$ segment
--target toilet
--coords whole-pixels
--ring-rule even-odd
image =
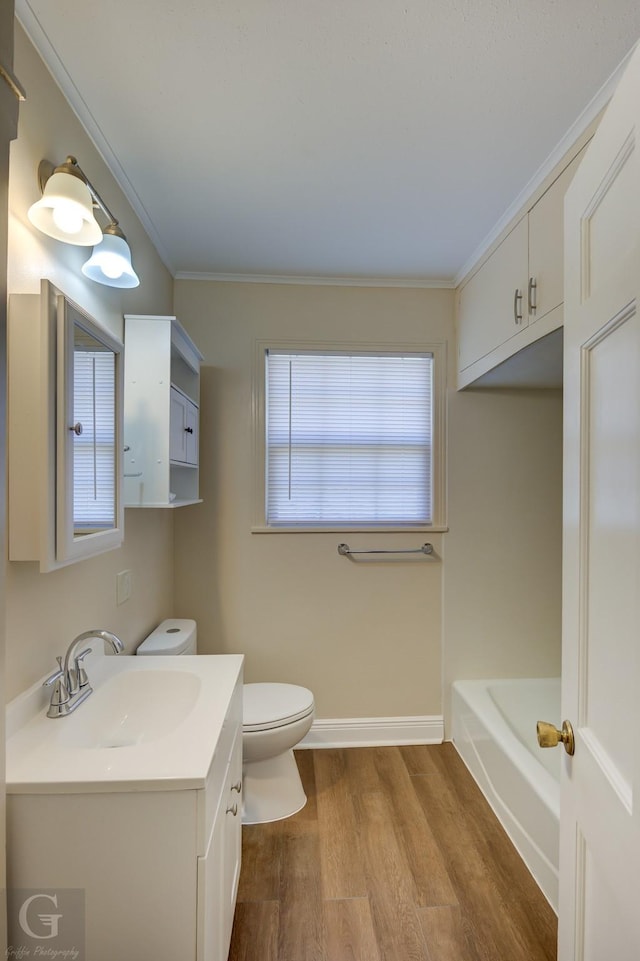
[[[307,801],[292,749],[301,741],[311,728],[315,710],[313,694],[308,689],[296,685],[280,683],[248,683],[243,687],[243,784],[244,790],[243,823],[252,824],[281,820],[298,812]]]
[[[310,729],[314,718],[315,708],[312,691],[297,685],[281,683],[251,683],[243,685],[243,824],[253,824],[281,820],[298,812],[307,801],[292,749],[303,739]],[[197,626],[193,619],[166,619],[137,647],[136,654],[142,656],[164,655],[169,656],[197,654]]]

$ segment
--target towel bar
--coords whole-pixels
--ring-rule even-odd
[[[352,550],[347,543],[340,543],[337,548],[338,554],[342,556],[358,555],[363,554],[416,554],[420,553],[426,555],[431,555],[433,552],[433,547],[431,543],[424,543],[421,547],[413,549],[362,550]]]

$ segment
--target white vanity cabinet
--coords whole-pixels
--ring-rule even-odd
[[[162,778],[145,788],[143,779],[129,788],[105,775],[103,783],[79,784],[71,791],[46,793],[46,786],[9,787],[7,799],[8,844],[8,885],[13,889],[78,889],[84,892],[85,907],[86,957],[94,961],[112,961],[115,957],[159,961],[226,961],[228,956],[241,862],[242,753],[242,657],[223,654],[218,692],[219,715],[225,717],[217,732],[201,736],[215,746],[209,769],[200,787],[180,787],[180,781]],[[9,943],[20,944],[20,933],[13,920]],[[144,765],[144,747],[128,749],[140,752],[140,765]],[[61,731],[67,719],[51,721]]]
[[[518,351],[562,326],[563,320],[563,208],[564,196],[582,155],[581,151],[564,167],[544,193],[529,205],[497,246],[460,288],[457,295],[458,387],[465,387]]]
[[[176,317],[125,315],[124,462],[124,485],[125,507],[173,508],[200,502],[199,493],[199,411],[201,354]]]

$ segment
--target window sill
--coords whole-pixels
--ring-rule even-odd
[[[414,527],[370,526],[343,526],[307,527],[300,526],[290,527],[278,527],[256,525],[251,528],[251,534],[302,534],[365,533],[382,534],[391,533],[395,534],[404,533],[438,534],[449,532],[448,526],[418,526]]]

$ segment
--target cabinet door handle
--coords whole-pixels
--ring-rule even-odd
[[[236,783],[231,785],[231,792],[234,792],[241,793],[242,789],[242,781],[240,780]]]
[[[186,431],[185,432],[192,434],[194,432],[192,427],[187,427],[183,429]]]
[[[231,807],[227,807],[226,812],[227,813],[232,813],[233,817],[237,816],[238,812],[238,807],[237,803],[234,803]]]
[[[535,314],[537,309],[537,282],[534,277],[530,277],[528,287],[528,310],[529,314]]]
[[[522,292],[516,287],[514,295],[514,305],[513,303],[514,321],[517,327],[522,321],[523,317],[521,310],[522,301],[523,297]]]

